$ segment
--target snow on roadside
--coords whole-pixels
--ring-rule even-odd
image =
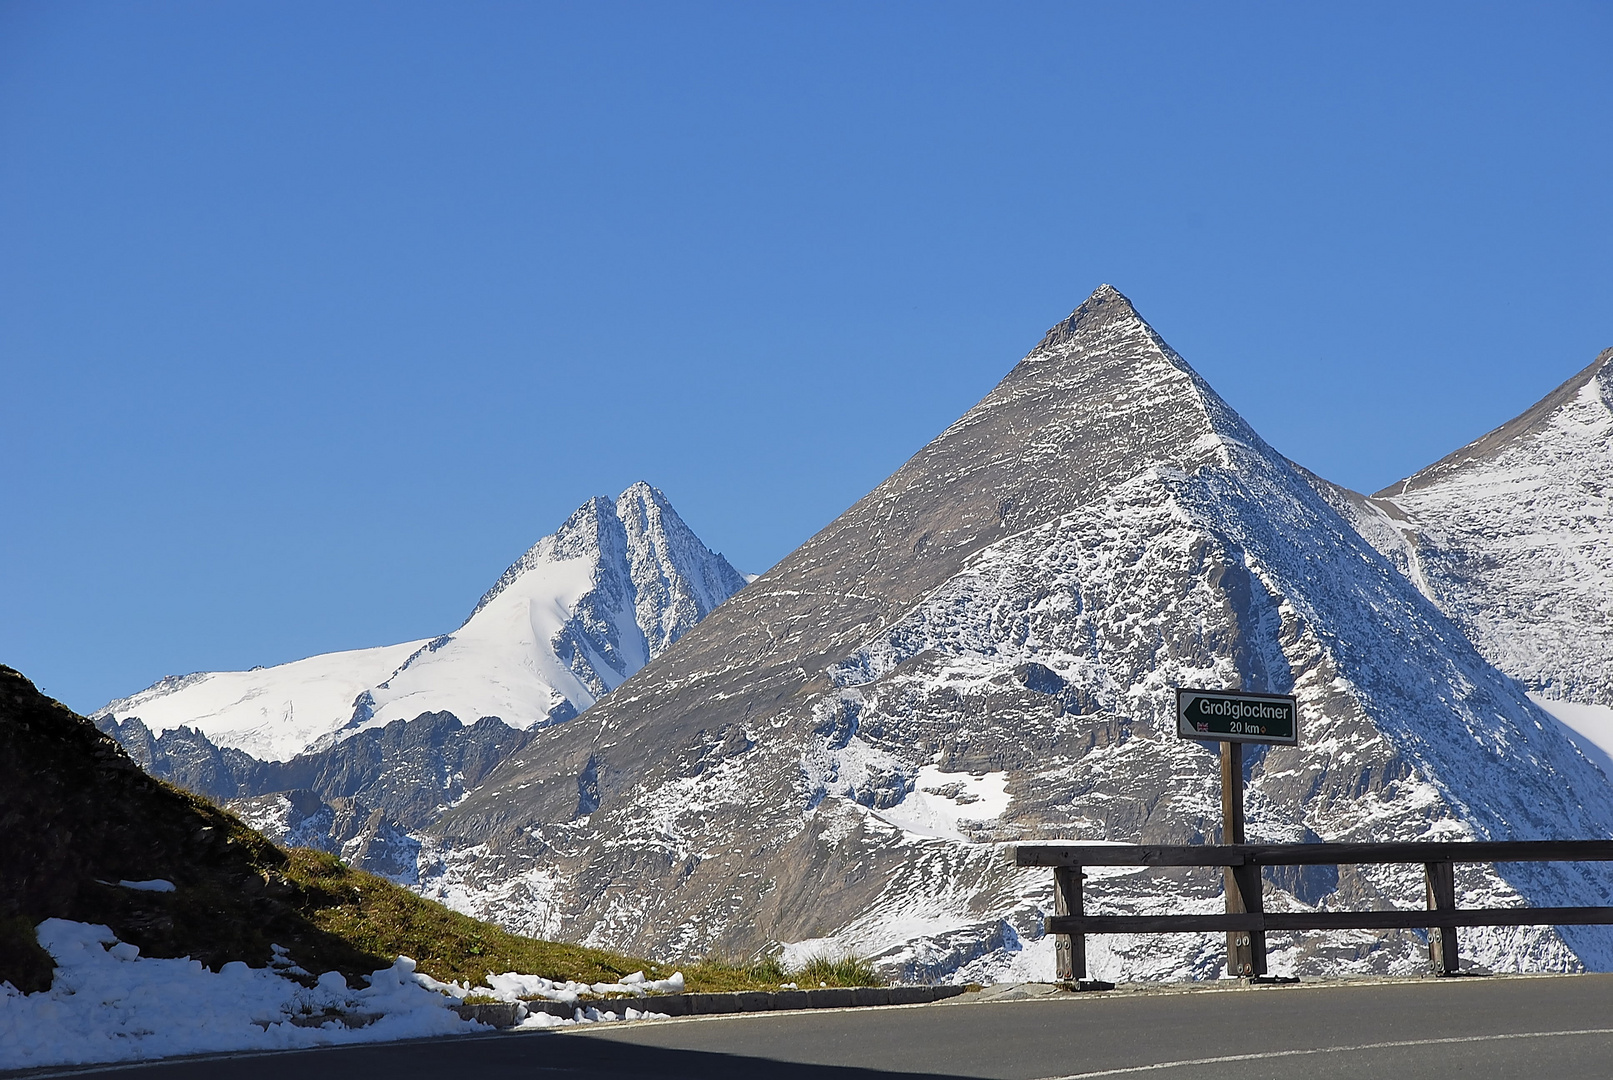
[[[284,1049],[472,1033],[487,1029],[456,1014],[461,998],[454,984],[443,984],[415,970],[415,961],[405,957],[367,977],[368,987],[353,991],[340,973],[326,972],[311,989],[286,977],[278,968],[295,973],[279,948],[272,968],[254,969],[239,961],[225,964],[216,974],[194,960],[141,957],[137,946],[122,942],[106,927],[51,918],[38,925],[38,941],[57,961],[51,989],[23,995],[8,983],[0,983],[0,1070],[149,1059],[189,1054]],[[618,1013],[583,1006],[570,1019],[539,1014],[527,1017],[521,1027],[540,1027],[618,1019]],[[650,1018],[658,1015],[624,1007],[622,1019]],[[536,980],[513,973],[493,979]]]
[[[544,977],[511,972],[500,975],[488,974],[483,986],[473,987],[458,983],[442,983],[419,976],[431,988],[462,997],[473,995],[492,997],[504,1002],[535,998],[575,1005],[582,995],[622,994],[643,997],[649,994],[684,993],[685,981],[680,971],[663,980],[648,980],[641,970],[625,976],[618,982],[588,983],[550,980]]]
[[[529,1013],[515,1025],[521,1029],[533,1029],[572,1025],[582,1023],[669,1019],[669,1014],[638,1010],[626,1005],[622,1014],[590,1006],[577,1009],[573,1018],[556,1017],[545,1012]]]

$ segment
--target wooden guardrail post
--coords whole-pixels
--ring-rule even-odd
[[[1226,845],[1244,845],[1243,743],[1231,741],[1220,741],[1220,752],[1223,828],[1222,843]],[[1245,863],[1223,867],[1226,914],[1258,913],[1263,911],[1263,889],[1259,865]],[[1228,975],[1233,976],[1260,976],[1266,974],[1266,943],[1264,930],[1241,930],[1227,932]]]
[[[1263,912],[1262,878],[1259,865],[1247,864],[1224,867],[1227,914]],[[1262,976],[1266,974],[1266,941],[1264,929],[1227,932],[1228,952],[1228,974],[1234,976]]]
[[[1061,981],[1075,982],[1087,978],[1085,934],[1055,934],[1056,977]],[[1082,884],[1084,873],[1079,865],[1071,867],[1054,867],[1055,890],[1054,901],[1054,916],[1084,916]]]
[[[1456,907],[1454,872],[1454,863],[1449,861],[1425,862],[1427,906],[1430,911],[1454,911]],[[1429,957],[1432,970],[1436,976],[1456,975],[1459,971],[1459,958],[1456,926],[1428,927]]]

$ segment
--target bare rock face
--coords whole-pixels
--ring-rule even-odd
[[[1301,700],[1302,744],[1249,755],[1250,833],[1265,840],[1580,837],[1613,835],[1613,796],[1604,778],[1522,692],[1297,470],[1261,440],[1107,285],[1058,325],[986,398],[832,524],[723,605],[576,721],[540,730],[435,826],[421,854],[421,891],[522,931],[660,953],[749,952],[822,940],[875,955],[890,971],[911,977],[979,979],[1052,975],[1052,946],[1041,934],[1051,875],[1012,868],[1004,844],[1028,838],[1190,842],[1214,837],[1219,810],[1213,749],[1174,736],[1172,686],[1185,685],[1291,692]],[[1498,969],[1613,966],[1613,944],[1603,930],[1528,928],[1464,933],[1463,954]],[[1411,933],[1274,936],[1274,971],[1406,971],[1423,963],[1424,945]],[[1419,904],[1420,880],[1407,868],[1293,872],[1269,883],[1272,907]],[[1613,882],[1603,871],[1545,866],[1463,869],[1463,895],[1472,903],[1598,903]],[[1212,975],[1223,961],[1212,937],[1095,938],[1093,964],[1101,978]],[[1110,911],[1215,910],[1221,886],[1214,874],[1115,874],[1088,882],[1093,902]]]
[[[264,795],[228,800],[223,804],[256,831],[283,847],[310,847],[340,856],[346,863],[405,885],[415,882],[421,846],[419,839],[381,809],[373,809],[355,797],[333,797],[329,803],[310,789],[293,789]]]
[[[466,727],[449,713],[426,713],[410,721],[396,720],[381,728],[367,728],[340,742],[281,761],[262,761],[233,748],[215,746],[204,734],[189,727],[174,728],[154,736],[138,718],[100,720],[96,726],[119,741],[145,772],[224,805],[277,844],[318,848],[340,856],[353,865],[407,885],[416,881],[421,842],[418,833],[434,822],[530,737],[492,717]]]

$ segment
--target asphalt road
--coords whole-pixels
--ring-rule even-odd
[[[1477,1077],[1573,1079],[1613,1077],[1613,974],[1522,978],[1457,979],[1067,995],[1015,1000],[945,1002],[931,1005],[706,1018],[174,1062],[98,1072],[150,1080],[191,1080],[219,1076],[252,1080],[353,1080],[373,1076],[396,1080],[451,1080],[458,1077],[765,1077],[852,1080],[918,1076],[987,1078],[1146,1077],[1159,1080]]]

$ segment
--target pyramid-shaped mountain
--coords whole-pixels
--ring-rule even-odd
[[[1247,761],[1251,836],[1272,841],[1613,836],[1613,790],[1516,683],[1485,662],[1464,634],[1211,390],[1114,289],[1104,286],[1055,329],[983,400],[858,503],[576,721],[540,732],[437,825],[423,862],[423,890],[524,931],[675,953],[852,947],[909,976],[972,979],[1052,975],[1052,948],[1041,929],[1052,887],[1045,871],[1016,871],[1003,844],[1026,837],[1188,843],[1213,838],[1220,813],[1214,749],[1174,735],[1172,687],[1188,684],[1295,693],[1301,702],[1302,745],[1254,752]],[[1272,937],[1274,971],[1408,971],[1422,964],[1422,941],[1402,932]],[[1464,935],[1464,955],[1497,969],[1613,965],[1609,935],[1595,929],[1513,928]],[[1420,880],[1402,867],[1343,873],[1310,869],[1272,880],[1271,907],[1420,904]],[[1221,941],[1205,937],[1095,938],[1093,969],[1104,978],[1213,974],[1221,962]],[[1494,903],[1601,903],[1607,876],[1547,866],[1463,868],[1462,893]],[[1088,887],[1107,911],[1216,910],[1221,885],[1214,874],[1117,875]]]

